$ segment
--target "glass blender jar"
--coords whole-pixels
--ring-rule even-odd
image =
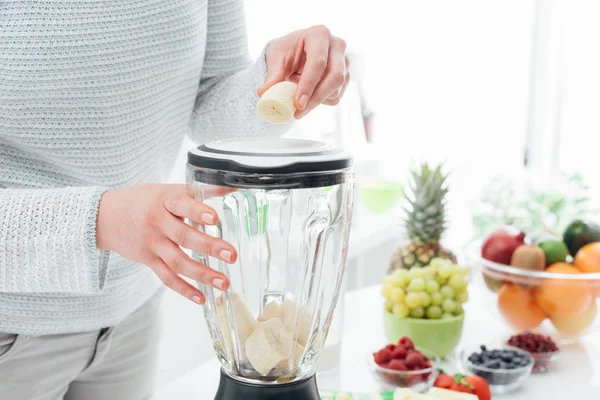
[[[204,312],[216,354],[222,366],[220,384],[215,400],[245,399],[319,400],[314,369],[328,332],[339,296],[345,267],[353,200],[352,160],[349,154],[316,141],[276,138],[263,139],[250,138],[218,141],[195,148],[188,153],[187,180],[191,195],[213,208],[219,214],[219,223],[214,226],[195,226],[207,234],[226,240],[238,250],[237,262],[230,265],[194,251],[192,257],[229,277],[231,285],[224,293],[200,282],[197,286],[206,296]]]

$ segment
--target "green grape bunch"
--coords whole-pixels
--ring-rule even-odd
[[[463,305],[468,301],[468,277],[469,269],[458,265],[449,260],[438,258],[433,258],[428,266],[422,268],[414,267],[409,270],[399,268],[382,279],[382,295],[385,300],[384,305],[386,311],[400,318],[437,319],[452,318],[464,313]]]

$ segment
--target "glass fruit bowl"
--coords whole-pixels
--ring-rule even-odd
[[[600,328],[600,318],[597,314],[600,297],[600,273],[578,273],[574,267],[565,262],[553,267],[553,272],[525,270],[487,260],[481,257],[481,242],[475,242],[467,248],[466,253],[470,264],[474,271],[474,280],[485,295],[485,300],[491,310],[516,332],[532,331],[553,337],[560,343],[576,342],[583,336],[596,331]]]
[[[401,370],[383,367],[377,364],[374,360],[372,352],[366,355],[366,359],[369,369],[382,385],[385,390],[393,390],[398,387],[401,388],[409,388],[417,392],[423,392],[432,386],[439,373],[438,367],[439,363],[439,359],[432,351],[416,347],[418,351],[427,357],[430,365],[430,367],[413,370]]]

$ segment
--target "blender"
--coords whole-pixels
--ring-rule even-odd
[[[222,366],[219,387],[215,400],[248,399],[319,400],[314,367],[325,342],[339,296],[345,267],[353,200],[352,156],[325,143],[309,140],[274,138],[243,138],[218,141],[200,146],[188,152],[187,179],[190,195],[212,207],[220,217],[216,226],[194,225],[198,230],[230,242],[238,251],[238,261],[230,265],[201,253],[193,252],[192,258],[229,276],[230,288],[223,292],[202,283],[196,283],[206,297],[204,313],[216,354]]]

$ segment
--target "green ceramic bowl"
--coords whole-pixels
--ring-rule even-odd
[[[400,338],[406,336],[411,338],[416,347],[426,348],[434,352],[437,356],[441,358],[445,357],[453,351],[459,343],[462,335],[464,322],[464,315],[457,316],[452,318],[435,320],[427,319],[405,318],[400,318],[384,310],[384,329],[387,340],[391,343],[397,343]]]

